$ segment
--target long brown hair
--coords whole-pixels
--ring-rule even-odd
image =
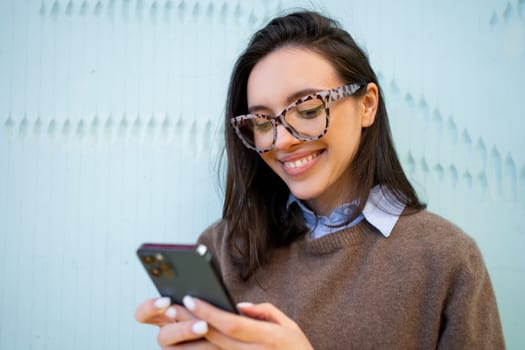
[[[254,66],[264,57],[275,50],[284,46],[304,47],[321,55],[331,63],[345,83],[375,83],[379,88],[379,104],[374,123],[368,128],[363,129],[360,144],[351,165],[352,178],[357,180],[349,190],[360,205],[348,222],[357,216],[363,209],[371,189],[377,185],[386,187],[397,202],[406,206],[406,213],[418,211],[425,207],[420,201],[403,171],[393,145],[386,108],[376,75],[370,65],[367,57],[354,40],[337,22],[316,12],[302,11],[275,18],[253,35],[247,47],[237,60],[233,69],[229,86],[225,117],[225,136],[227,161],[226,184],[222,218],[228,222],[230,256],[239,268],[240,277],[246,279],[267,259],[273,248],[288,244],[307,232],[300,210],[294,205],[287,211],[286,204],[290,191],[286,185],[265,163],[257,153],[246,148],[237,137],[229,122],[230,118],[247,112],[247,80]]]

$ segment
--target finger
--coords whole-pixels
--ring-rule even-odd
[[[166,313],[167,316],[172,318],[175,321],[185,321],[192,320],[196,319],[191,312],[187,310],[184,306],[176,304],[172,304],[168,309]]]
[[[238,350],[249,350],[255,348],[256,344],[243,341],[237,339],[229,336],[223,333],[212,327],[210,327],[205,337],[210,343],[216,345],[219,349]]]
[[[157,341],[160,346],[167,346],[184,342],[201,339],[208,331],[208,326],[205,321],[197,320],[189,320],[169,324],[162,326],[157,337]]]
[[[288,327],[299,329],[298,325],[275,306],[269,303],[256,304],[248,303],[240,303],[236,305],[238,309],[243,315],[256,319],[271,322],[282,325]]]
[[[234,338],[239,341],[248,342],[262,342],[272,331],[274,325],[267,322],[255,320],[242,316],[231,313],[215,307],[210,304],[196,298],[187,296],[183,298],[183,302],[187,309],[200,319],[207,321],[209,325],[213,327],[225,335]]]
[[[198,340],[182,344],[179,344],[172,346],[163,347],[160,349],[165,350],[220,350],[220,348],[206,340]]]
[[[147,300],[138,306],[135,312],[135,319],[139,322],[148,324],[159,325],[163,325],[167,323],[173,322],[173,317],[168,317],[171,315],[166,315],[166,313],[169,308],[171,303],[169,298],[162,297],[164,298],[152,298]]]

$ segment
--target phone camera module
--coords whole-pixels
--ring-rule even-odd
[[[173,278],[175,275],[174,271],[172,267],[169,263],[165,262],[153,262],[151,265],[150,263],[148,268],[152,276],[156,277]]]
[[[162,272],[159,268],[155,267],[150,269],[150,272],[152,276],[158,277],[160,276]]]
[[[149,265],[150,264],[154,262],[154,258],[152,256],[148,255],[142,255],[141,258],[144,263]]]

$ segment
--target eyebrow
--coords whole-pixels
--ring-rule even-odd
[[[287,96],[286,101],[288,106],[294,102],[302,97],[321,91],[323,91],[322,89],[308,88],[306,88],[293,93]],[[263,105],[255,105],[248,108],[248,113],[253,113],[254,111],[261,110],[272,110],[268,107]]]

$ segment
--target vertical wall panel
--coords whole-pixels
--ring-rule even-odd
[[[155,329],[136,324],[131,316],[137,303],[155,292],[134,257],[134,250],[143,241],[190,242],[208,225],[220,216],[221,194],[217,185],[216,164],[222,142],[221,119],[230,70],[250,33],[283,8],[301,6],[323,10],[337,18],[366,49],[382,84],[398,151],[406,171],[432,210],[452,220],[475,238],[482,251],[494,283],[509,349],[519,349],[525,344],[525,304],[521,295],[525,287],[525,261],[522,251],[525,246],[525,152],[522,83],[525,79],[525,3],[521,0],[468,2],[404,0],[403,4],[380,0],[364,2],[330,0],[321,2],[288,1],[192,0],[0,0],[0,277],[0,349],[102,349],[119,348],[140,349],[154,347]]]

